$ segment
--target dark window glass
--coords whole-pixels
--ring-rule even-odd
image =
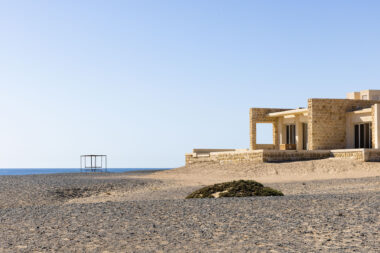
[[[359,125],[355,125],[355,148],[359,148]]]
[[[360,124],[359,127],[359,135],[360,133],[359,142],[359,146],[360,148],[364,148],[364,142],[365,138],[364,138],[365,136],[364,135],[365,131],[364,133],[364,128],[362,124]]]
[[[303,123],[303,149],[306,150],[307,150],[308,140],[308,125],[305,123]]]
[[[364,127],[364,148],[369,148],[369,136],[370,138],[369,131],[369,124],[365,124],[361,125]]]
[[[363,124],[359,124],[355,125],[355,148],[372,148],[372,127],[371,123],[365,123]]]

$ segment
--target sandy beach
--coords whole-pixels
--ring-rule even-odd
[[[189,166],[167,171],[112,174],[108,173],[61,174],[0,177],[0,252],[227,252],[380,252],[380,223],[379,219],[380,201],[380,164],[359,162],[351,160],[327,159],[312,161],[281,163],[263,163],[215,165],[207,164]],[[285,197],[263,197],[184,200],[187,194],[203,186],[236,179],[253,179],[283,192]]]

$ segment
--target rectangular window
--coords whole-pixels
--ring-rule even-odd
[[[287,125],[286,128],[286,144],[296,144],[296,129],[295,125]]]

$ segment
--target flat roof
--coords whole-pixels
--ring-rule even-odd
[[[296,114],[301,114],[309,111],[307,110],[309,109],[305,108],[303,109],[296,109],[284,111],[278,112],[269,113],[268,116],[271,117],[276,117],[289,115]]]

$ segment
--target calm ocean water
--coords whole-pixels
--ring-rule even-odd
[[[40,174],[44,174],[65,173],[81,173],[80,169],[0,169],[0,176],[3,175],[23,175]],[[111,168],[107,169],[107,172],[116,173],[117,173],[133,171],[156,170],[166,170],[171,168],[118,168],[116,169]]]

